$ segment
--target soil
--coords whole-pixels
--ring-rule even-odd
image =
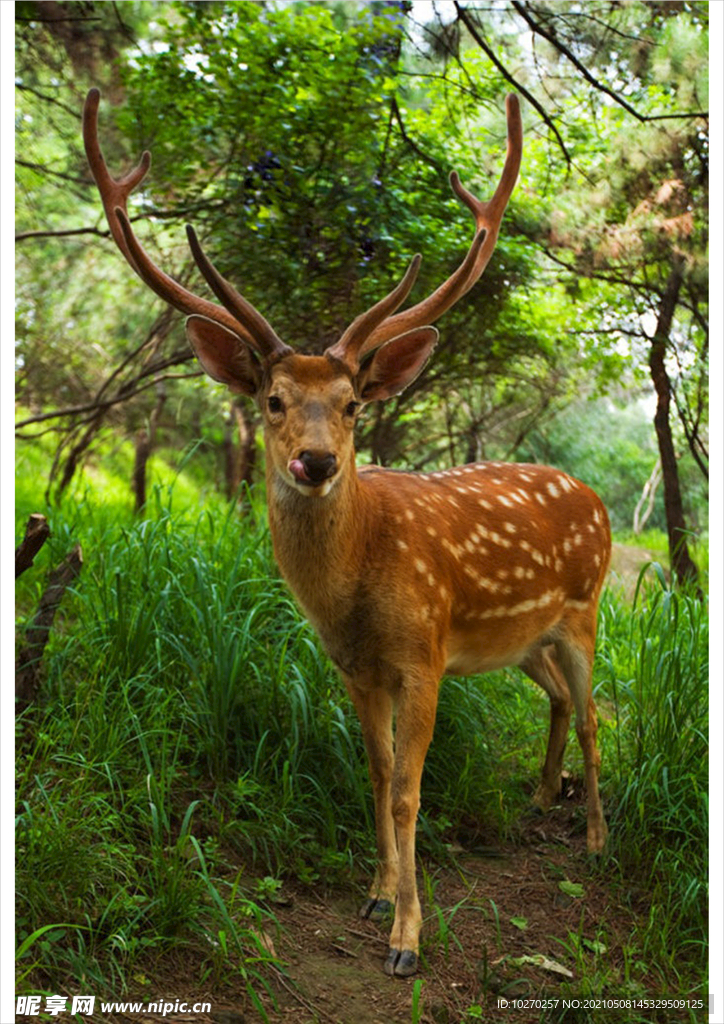
[[[525,1023],[543,1020],[540,1007],[507,1006],[498,1001],[570,998],[587,994],[581,983],[597,975],[608,978],[607,998],[631,997],[632,989],[623,990],[623,981],[630,968],[627,945],[634,930],[647,928],[648,904],[646,894],[617,888],[605,866],[587,857],[585,834],[585,793],[581,781],[568,777],[562,803],[546,815],[528,816],[521,823],[517,834],[504,842],[476,831],[463,846],[450,847],[448,864],[419,864],[418,877],[424,916],[420,971],[414,978],[388,978],[383,971],[390,922],[378,924],[357,917],[366,894],[363,882],[332,886],[285,883],[270,907],[279,925],[262,938],[280,964],[271,974],[267,993],[257,985],[269,1024],[456,1024],[475,1019],[467,1014],[472,1006],[481,1006],[481,1020]],[[265,1018],[252,1004],[243,981],[227,958],[221,978],[211,978],[201,955],[188,952],[156,966],[152,991],[138,992],[135,997],[147,1001],[165,991],[169,1000],[211,1003],[210,1014],[138,1014],[108,1018],[109,1022],[184,1022],[188,1024],[257,1024]],[[615,545],[612,566],[613,579],[633,594],[641,565],[651,558],[644,550]],[[657,996],[653,978],[638,977],[641,998]],[[569,1022],[594,1019],[575,1012],[549,1018]],[[606,1021],[630,1019],[606,1010]],[[619,978],[621,992],[610,990]]]
[[[518,836],[497,845],[480,833],[467,848],[451,847],[447,865],[420,863],[417,874],[425,916],[419,975],[405,979],[387,977],[383,971],[390,923],[377,924],[357,917],[365,895],[363,885],[328,886],[285,883],[271,908],[279,926],[263,938],[281,964],[271,975],[268,994],[258,988],[269,1024],[461,1024],[472,1006],[480,1006],[485,1021],[540,1022],[541,1008],[500,1008],[499,999],[534,1000],[581,996],[581,979],[596,974],[596,960],[601,960],[601,974],[623,982],[627,943],[636,927],[646,928],[646,902],[639,894],[616,891],[605,868],[586,855],[585,796],[581,783],[568,777],[566,798],[548,814],[525,817]],[[137,999],[159,998],[159,990],[190,1005],[205,1000],[211,1004],[210,1014],[148,1014],[112,1017],[109,1021],[139,1022],[182,1021],[191,1024],[261,1024],[264,1016],[252,1005],[243,982],[227,958],[220,978],[205,977],[201,958],[177,956],[154,973],[153,992],[138,993]],[[413,1016],[417,979],[421,981],[418,1017]],[[652,992],[653,983],[641,978],[641,996]],[[587,1016],[561,1017],[554,1020],[585,1021]],[[609,1012],[605,1020],[627,1020]]]

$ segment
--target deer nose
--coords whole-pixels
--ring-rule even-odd
[[[305,480],[313,484],[320,484],[334,475],[337,470],[337,458],[332,452],[316,452],[309,450],[304,450],[298,455],[298,460],[294,460],[290,467],[298,479]]]
[[[307,475],[310,480],[315,483],[320,483],[327,479],[335,474],[337,467],[337,463],[336,456],[332,453],[328,452],[319,454],[309,450],[305,450],[300,455],[300,459]]]

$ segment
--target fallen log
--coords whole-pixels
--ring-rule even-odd
[[[36,699],[40,683],[40,672],[43,653],[48,641],[55,614],[67,588],[79,574],[83,561],[81,545],[77,544],[61,563],[49,574],[47,587],[40,599],[37,611],[26,627],[25,634],[25,644],[19,652],[16,661],[16,712],[21,711]]]

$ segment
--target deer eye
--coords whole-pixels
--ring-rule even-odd
[[[270,395],[267,400],[267,406],[270,413],[279,413],[283,411],[284,407],[283,403],[280,397],[276,395]]]
[[[359,407],[360,403],[355,401],[350,401],[347,405],[345,409],[345,415],[349,417],[354,417]]]

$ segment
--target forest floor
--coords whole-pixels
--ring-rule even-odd
[[[632,996],[632,989],[611,992],[610,982],[625,975],[626,947],[637,927],[646,928],[647,894],[616,889],[609,873],[587,858],[585,835],[585,794],[578,780],[567,779],[567,797],[547,815],[523,818],[519,833],[503,843],[479,833],[462,847],[451,848],[449,863],[417,866],[424,918],[418,1011],[414,1012],[416,978],[388,978],[383,971],[389,925],[359,919],[357,911],[364,898],[363,887],[284,884],[272,909],[279,926],[263,937],[282,965],[274,970],[268,995],[257,984],[270,1024],[459,1024],[476,1019],[526,1024],[542,1020],[540,1007],[500,1006],[498,999],[531,1001],[581,996],[587,979],[596,995],[598,982],[607,979],[606,997]],[[164,991],[169,999],[211,1003],[210,1014],[146,1014],[108,1018],[125,1023],[183,1021],[187,1024],[260,1024],[264,1018],[251,1004],[242,980],[227,961],[222,979],[201,981],[203,963],[177,951],[154,976],[153,991]],[[646,975],[639,978],[641,996],[653,997],[657,994]],[[582,1021],[588,1017],[562,1014],[553,1020]],[[468,1012],[475,1006],[482,1007],[477,1017]]]
[[[270,1024],[458,1024],[475,1019],[524,1023],[541,1021],[541,1007],[503,1007],[500,999],[530,1001],[580,996],[585,978],[597,995],[596,985],[607,979],[606,996],[616,998],[609,985],[627,973],[627,945],[637,928],[646,929],[648,903],[645,892],[615,891],[609,873],[587,857],[585,834],[585,793],[580,781],[568,777],[562,803],[547,815],[525,817],[507,841],[475,831],[463,845],[449,849],[449,863],[417,866],[424,920],[420,973],[411,979],[388,978],[383,971],[389,925],[359,919],[357,911],[365,896],[363,885],[335,886],[284,883],[271,908],[279,926],[262,938],[281,963],[272,973],[267,994],[256,984]],[[264,1019],[251,1003],[243,980],[228,963],[221,979],[205,978],[202,959],[190,951],[175,953],[154,971],[153,993],[164,992],[169,1001],[211,1002],[210,1014],[139,1014],[108,1017],[110,1022],[184,1021],[188,1024],[257,1024]],[[640,549],[614,545],[613,576],[632,597],[640,567],[652,556]],[[650,998],[659,995],[641,967],[639,995]],[[583,1020],[588,1018],[560,1013],[553,1020]],[[415,977],[423,980],[415,1007]],[[631,987],[617,995],[631,997]],[[480,1006],[480,1016],[469,1009]]]

